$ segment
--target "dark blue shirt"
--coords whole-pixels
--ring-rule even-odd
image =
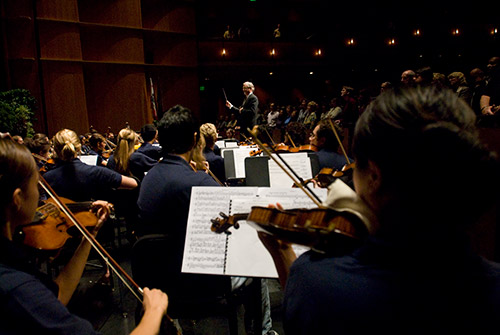
[[[139,152],[157,161],[161,158],[161,147],[156,145],[152,145],[151,143],[144,143],[138,148],[136,152]]]
[[[222,156],[215,154],[215,152],[211,150],[207,150],[203,152],[203,153],[207,162],[209,163],[209,168],[214,175],[223,183],[224,183],[226,179],[225,176],[225,172],[224,159]]]
[[[129,169],[133,176],[137,177],[140,181],[143,179],[146,172],[147,172],[154,166],[159,162],[144,154],[136,151],[129,157]],[[113,170],[117,169],[116,168],[116,163],[114,159],[114,155],[111,155],[108,161],[107,167]]]
[[[284,323],[286,334],[425,334],[494,334],[498,332],[498,321],[500,317],[500,265],[486,260],[472,253],[466,244],[452,244],[435,248],[425,242],[413,244],[415,248],[395,247],[372,238],[353,253],[339,257],[321,255],[314,252],[306,252],[293,263],[285,291],[284,304],[285,318]]]
[[[0,334],[98,334],[89,322],[72,314],[68,310],[57,298],[57,286],[45,275],[39,272],[29,263],[22,250],[13,243],[2,237],[0,237],[0,312],[2,316],[2,322],[0,322]]]
[[[183,244],[185,235],[190,202],[191,190],[192,186],[218,186],[217,182],[209,175],[204,172],[195,172],[191,166],[181,157],[167,154],[164,158],[150,170],[144,178],[141,184],[138,201],[140,224],[144,230],[150,233],[155,233],[174,234],[179,236]]]
[[[58,195],[76,201],[84,201],[100,199],[105,199],[111,190],[117,188],[121,185],[122,175],[107,168],[98,166],[88,165],[76,158],[69,162],[59,161],[54,169],[52,169],[44,174],[44,178]]]
[[[339,154],[336,152],[325,149],[321,149],[316,151],[319,161],[319,169],[326,168],[332,168],[340,171],[347,163],[347,162],[344,156]],[[350,162],[354,161],[350,158],[349,158]]]

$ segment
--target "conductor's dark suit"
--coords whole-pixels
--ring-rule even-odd
[[[239,131],[247,135],[248,133],[247,128],[252,129],[255,124],[257,118],[258,108],[259,101],[256,95],[251,92],[246,98],[241,105],[242,109],[239,115],[237,125],[241,126]],[[239,108],[232,106],[231,110],[232,109],[239,111]]]

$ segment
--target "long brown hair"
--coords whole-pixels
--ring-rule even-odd
[[[17,143],[10,139],[2,138],[0,141],[0,219],[0,225],[4,225],[6,219],[5,215],[7,207],[11,204],[13,192],[18,188],[25,190],[30,178],[38,171],[34,160],[29,150],[23,145]]]

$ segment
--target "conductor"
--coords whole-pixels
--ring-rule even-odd
[[[253,83],[247,81],[243,83],[243,88],[242,88],[245,98],[241,106],[242,107],[237,108],[226,99],[226,106],[233,110],[238,111],[239,115],[236,130],[239,126],[239,131],[247,136],[251,135],[247,132],[247,128],[252,129],[255,124],[255,120],[257,119],[258,107],[259,102],[257,96],[253,92],[255,89]]]

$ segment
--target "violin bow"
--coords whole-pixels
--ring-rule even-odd
[[[350,164],[350,162],[345,150],[341,141],[335,128],[333,123],[331,119],[328,119],[331,127],[337,140],[338,141],[345,158],[347,162],[347,164]]]
[[[294,148],[296,148],[296,146],[293,141],[291,137],[287,131],[286,134],[286,135],[288,139]]]
[[[273,144],[273,148],[274,146],[275,148],[276,144],[271,136],[268,131],[267,128],[264,127],[264,129],[267,135]],[[254,136],[255,138],[255,135]]]
[[[38,183],[55,202],[62,212],[67,216],[82,234],[84,237],[104,260],[122,282],[141,303],[142,299],[139,295],[143,296],[143,290],[109,254],[88,230],[85,226],[80,223],[68,208],[60,199],[44,178],[40,174]],[[169,323],[174,321],[167,315],[165,315]]]
[[[258,145],[279,167],[291,178],[295,185],[301,189],[319,208],[324,208],[321,203],[321,199],[312,191],[311,191],[307,185],[302,185],[303,180],[288,164],[277,152],[274,152],[286,166],[293,174],[293,177],[287,169],[273,156],[271,151],[263,145],[263,143],[259,140],[254,132],[248,128],[248,130],[253,136],[255,141]]]
[[[228,186],[224,184],[215,176],[215,175],[209,168],[206,169],[207,171],[210,175],[219,185],[224,186]]]
[[[139,301],[142,301],[136,291],[140,292],[142,295],[142,290],[124,270],[119,265],[99,243],[91,233],[87,229],[84,225],[80,224],[66,205],[59,198],[50,186],[42,176],[39,176],[39,184],[45,191],[55,202],[60,209],[70,220],[74,224],[84,237],[98,253],[122,281],[125,285],[134,295]],[[134,290],[130,285],[131,283],[134,287]],[[128,282],[124,279],[128,279]]]

